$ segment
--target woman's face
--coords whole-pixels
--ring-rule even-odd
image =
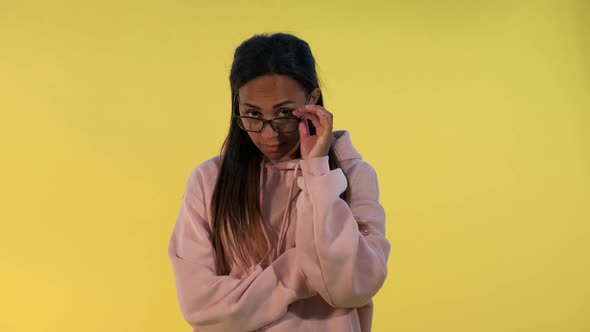
[[[268,120],[279,117],[292,116],[290,113],[299,107],[304,105],[306,100],[305,92],[298,82],[287,76],[271,74],[258,77],[249,81],[238,89],[239,99],[239,110],[240,116],[246,116]],[[268,123],[261,132],[248,132],[249,137],[262,153],[271,160],[275,162],[287,161],[297,157],[299,149],[299,132],[277,133]],[[312,93],[309,104],[314,104],[319,98],[320,90],[316,89]]]

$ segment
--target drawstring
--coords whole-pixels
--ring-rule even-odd
[[[265,240],[266,241],[268,246],[267,251],[263,257],[262,257],[258,263],[260,266],[272,251],[272,242],[267,232],[266,227],[265,225],[262,225],[262,230]],[[261,206],[263,205],[264,199],[264,193],[263,186],[264,188],[263,177],[263,173],[265,165],[264,164],[264,159],[262,159],[260,165],[259,188],[260,195],[259,200]]]
[[[284,214],[279,235],[279,237],[276,248],[276,257],[279,257],[280,253],[280,247],[288,228],[288,219],[291,209],[291,197],[292,193],[297,177],[297,172],[299,167],[299,163],[296,164],[294,171],[293,179],[290,186],[289,193],[287,199],[287,207]]]
[[[278,239],[275,250],[275,255],[274,260],[280,256],[281,243],[282,244],[290,223],[288,217],[290,216],[292,195],[295,184],[298,176],[297,172],[299,168],[299,163],[296,163],[294,171],[293,179],[292,179],[287,200],[287,206],[282,219],[281,226]],[[264,192],[263,173],[266,166],[264,160],[262,160],[261,165],[259,181],[260,198],[261,206],[264,202]],[[268,254],[272,251],[271,247],[272,241],[268,235],[266,229],[266,227],[262,227],[263,233],[265,239],[269,245],[269,249],[265,255],[260,261],[259,264],[263,262],[267,258]]]

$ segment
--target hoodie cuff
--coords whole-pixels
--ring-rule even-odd
[[[324,175],[330,171],[329,162],[329,156],[324,156],[320,157],[308,159],[301,159],[300,164],[302,171],[302,175],[320,176]]]

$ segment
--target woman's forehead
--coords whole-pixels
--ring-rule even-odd
[[[287,76],[273,74],[271,75],[264,75],[251,80],[244,84],[238,91],[241,103],[267,102],[269,103],[280,102],[286,99],[299,98],[304,95],[303,90],[297,81]]]

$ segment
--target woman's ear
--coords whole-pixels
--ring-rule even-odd
[[[310,104],[313,105],[317,104],[318,101],[321,95],[321,91],[319,87],[317,88],[315,88],[311,93]]]

